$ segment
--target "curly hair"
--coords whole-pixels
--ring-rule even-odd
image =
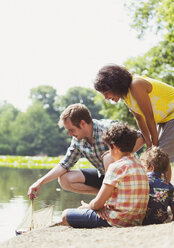
[[[130,128],[126,123],[118,123],[118,122],[114,124],[103,134],[103,141],[112,148],[113,148],[113,145],[117,146],[120,150],[122,152],[132,152],[135,145],[136,141],[138,137],[138,133],[137,132],[134,128]]]
[[[63,127],[64,126],[64,122],[69,118],[74,126],[78,127],[79,129],[81,120],[85,120],[86,123],[89,124],[92,122],[92,118],[90,113],[86,106],[85,105],[80,103],[76,103],[76,104],[69,105],[62,113],[60,116],[60,119],[58,123],[59,127]]]
[[[154,170],[155,172],[164,173],[168,170],[169,162],[169,158],[168,154],[159,147],[154,146],[150,148],[143,153],[140,158],[142,165],[143,165],[148,168],[151,166],[154,166]]]
[[[103,67],[100,69],[94,82],[94,88],[98,91],[102,93],[109,91],[121,97],[122,97],[126,96],[130,87],[132,79],[132,75],[131,73],[127,71],[127,69],[121,66],[116,65],[114,64],[110,64],[112,65],[107,65]]]

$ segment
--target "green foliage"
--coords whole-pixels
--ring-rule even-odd
[[[61,160],[62,156],[56,157],[38,156],[11,156],[7,155],[9,156],[0,156],[0,166],[5,167],[17,168],[32,169],[49,169],[55,167],[59,162]],[[92,167],[90,163],[87,159],[83,158],[78,161],[74,167],[74,169],[84,168],[88,168]]]
[[[164,34],[166,34],[167,32],[166,38],[172,30],[173,32],[173,24],[174,19],[173,14],[174,4],[173,0],[142,0],[138,1],[128,0],[130,1],[126,1],[125,5],[127,8],[129,12],[128,12],[131,18],[131,26],[139,32],[137,37],[142,37],[148,29],[149,29],[154,32],[159,32],[159,31]]]
[[[95,100],[102,108],[100,112],[104,117],[105,118],[111,119],[114,120],[118,120],[120,121],[129,123],[131,125],[136,126],[136,122],[135,119],[132,114],[129,110],[125,103],[122,101],[117,102],[119,103],[115,103],[108,101],[107,102],[101,94],[98,94],[95,99]]]
[[[19,112],[14,106],[5,102],[0,105],[0,154],[13,154],[15,151],[15,143],[13,133],[13,126],[15,122],[17,116]]]
[[[9,155],[13,154],[13,151],[11,146],[7,144],[0,144],[0,154],[8,155],[9,153]]]
[[[145,74],[150,77],[157,79],[174,86],[174,23],[174,16],[173,12],[174,8],[174,2],[171,0],[152,0],[140,1],[136,2],[131,0],[126,5],[132,18],[132,26],[139,32],[139,36],[142,37],[145,31],[149,29],[158,31],[160,30],[161,37],[161,41],[154,47],[142,56],[135,58],[130,58],[125,62],[125,66],[133,72],[140,75]]]
[[[101,107],[98,103],[94,104],[96,94],[97,94],[95,90],[82,87],[73,87],[68,90],[67,94],[61,97],[59,97],[55,105],[56,105],[59,110],[60,111],[64,110],[68,105],[78,103],[82,103],[87,106],[93,118],[97,119],[101,119],[103,117],[102,114],[99,113],[101,109]]]
[[[42,104],[44,109],[46,109],[48,113],[52,115],[57,114],[54,107],[54,104],[57,97],[57,93],[55,89],[51,86],[47,85],[41,85],[35,88],[31,89],[30,93],[30,97],[33,101],[33,104],[36,101]]]
[[[60,161],[61,157],[56,157],[38,156],[0,156],[0,166],[7,167],[19,168],[42,169],[52,168]]]
[[[57,146],[58,141],[62,141],[62,133],[59,133],[57,123],[54,123],[50,116],[42,106],[43,105],[35,101],[32,106],[27,109],[26,113],[20,113],[17,118],[15,123],[14,130],[14,135],[16,139],[16,153],[20,155],[30,155],[45,154],[51,156],[55,155],[62,152],[62,148],[66,148],[62,143],[59,150]]]

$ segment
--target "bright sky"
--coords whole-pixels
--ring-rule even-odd
[[[31,104],[29,99],[30,89],[45,84],[53,86],[57,91],[58,95],[65,94],[68,88],[76,86],[90,87],[93,88],[93,80],[99,68],[108,63],[112,63],[123,64],[126,59],[133,56],[142,55],[157,43],[157,38],[149,36],[144,40],[138,40],[136,37],[136,32],[131,29],[129,25],[130,21],[126,11],[123,6],[123,0],[14,0],[0,1],[0,102],[4,100],[12,104],[19,109],[25,111],[27,107]]]

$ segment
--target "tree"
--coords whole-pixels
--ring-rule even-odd
[[[132,20],[131,26],[138,31],[138,35],[141,39],[145,34],[145,32],[151,29],[151,31],[156,32],[156,33],[160,31],[161,35],[161,41],[156,46],[151,49],[143,56],[136,58],[131,58],[125,62],[126,67],[129,69],[133,68],[133,71],[138,74],[145,74],[149,76],[163,81],[174,86],[174,23],[174,17],[173,13],[174,7],[174,2],[171,0],[158,0],[135,1],[131,0],[125,4],[129,10]]]
[[[173,12],[174,8],[174,4],[173,0],[140,0],[135,2],[134,0],[130,0],[125,2],[125,6],[126,6],[129,12],[129,14],[131,18],[131,26],[138,31],[138,36],[141,38],[145,33],[147,31],[150,29],[151,31],[156,33],[160,31],[163,35],[165,40],[168,40],[173,42],[174,34],[174,23],[174,17]]]
[[[30,98],[32,99],[33,103],[36,101],[42,104],[43,108],[55,119],[56,118],[58,114],[56,110],[55,109],[54,105],[57,98],[58,97],[57,94],[56,90],[51,86],[47,85],[41,85],[35,88],[32,88],[30,92]]]
[[[57,109],[59,109],[59,112],[62,112],[68,105],[78,103],[82,103],[87,106],[87,107],[91,113],[92,117],[97,119],[101,119],[103,116],[104,115],[100,114],[101,106],[96,102],[95,104],[95,98],[96,94],[97,94],[95,90],[82,87],[73,87],[68,90],[66,95],[59,97],[55,105],[56,105]]]
[[[17,116],[19,112],[13,105],[6,102],[2,102],[0,106],[0,154],[3,155],[10,155],[14,154],[15,150],[15,138],[13,134],[13,127]]]
[[[26,113],[20,113],[17,118],[14,131],[17,143],[16,148],[16,154],[21,155],[32,155],[45,154],[51,156],[56,156],[60,154],[64,153],[67,146],[66,137],[64,137],[63,133],[59,131],[57,124],[52,119],[40,102],[40,105],[37,101],[32,104],[32,106],[27,109]]]

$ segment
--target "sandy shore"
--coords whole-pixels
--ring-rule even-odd
[[[0,248],[57,248],[61,247],[66,248],[115,248],[151,248],[170,248],[174,247],[174,221],[169,223],[164,224],[144,226],[123,228],[110,227],[108,228],[84,229],[77,229],[69,227],[62,226],[50,227],[38,230],[35,230],[15,237],[8,240],[0,244]],[[174,185],[174,170],[172,173],[172,182]]]
[[[168,248],[174,247],[174,222],[169,222],[171,223],[156,225],[142,226],[138,227],[120,228],[113,227],[109,228],[83,229],[74,229],[70,227],[65,227],[61,226],[46,228],[30,232],[13,238],[5,242],[0,244],[0,248],[53,248],[57,247],[70,248],[99,248],[114,248],[118,247],[123,248],[151,248],[149,247],[158,248]]]

